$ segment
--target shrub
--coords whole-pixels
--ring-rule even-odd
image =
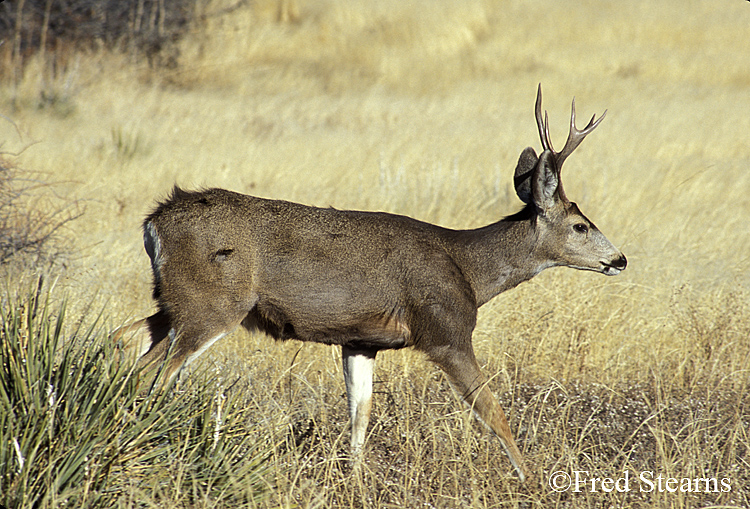
[[[83,210],[77,201],[60,198],[54,191],[55,183],[51,183],[46,180],[46,175],[19,168],[6,158],[0,157],[0,264],[6,263],[19,255],[30,255],[37,266],[53,261],[65,251],[64,242],[63,227],[83,214]]]
[[[126,504],[129,500],[164,499],[193,506],[211,505],[240,506],[256,504],[264,495],[267,441],[256,442],[246,430],[239,391],[226,390],[206,373],[194,373],[189,386],[180,391],[160,391],[140,396],[138,371],[119,357],[115,347],[95,321],[86,327],[84,318],[69,326],[64,301],[55,306],[41,279],[20,297],[7,292],[3,297],[0,334],[0,503],[10,507],[84,507]]]

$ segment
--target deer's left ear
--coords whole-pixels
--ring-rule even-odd
[[[514,175],[514,187],[519,198],[526,204],[531,204],[533,200],[531,185],[531,179],[538,160],[537,154],[532,147],[527,147],[521,154]]]
[[[535,168],[532,176],[531,183],[533,202],[537,207],[542,214],[551,209],[556,201],[556,194],[559,184],[559,175],[554,157],[551,151],[544,151],[541,155]]]

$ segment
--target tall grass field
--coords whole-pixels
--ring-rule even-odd
[[[526,0],[411,1],[319,0],[199,0],[183,37],[173,43],[167,63],[130,50],[93,45],[23,53],[8,39],[0,50],[0,149],[3,165],[2,194],[23,186],[27,206],[47,212],[55,228],[46,254],[22,252],[3,261],[0,399],[0,504],[9,507],[228,508],[705,508],[750,508],[750,2],[740,0],[582,1]],[[318,206],[393,212],[452,228],[478,228],[521,210],[511,178],[519,155],[528,146],[541,150],[533,106],[541,82],[554,146],[564,145],[574,95],[580,126],[607,110],[606,118],[566,162],[562,175],[567,195],[628,258],[628,268],[616,277],[567,269],[550,269],[481,307],[473,341],[476,355],[507,415],[532,477],[521,485],[498,441],[459,400],[441,370],[410,349],[378,354],[373,410],[361,469],[348,462],[349,420],[339,349],[236,332],[216,344],[166,392],[148,391],[148,382],[107,338],[110,330],[153,313],[150,264],[142,245],[141,221],[175,184],[188,188],[215,187]]]

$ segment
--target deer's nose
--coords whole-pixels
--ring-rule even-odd
[[[602,272],[606,275],[616,275],[626,268],[627,264],[627,261],[624,255],[621,255],[617,258],[608,262],[602,262]]]
[[[627,260],[625,256],[621,254],[619,258],[611,263],[611,266],[619,270],[624,270],[627,266]]]

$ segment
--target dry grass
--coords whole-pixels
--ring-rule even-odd
[[[615,279],[569,270],[550,270],[483,307],[473,342],[537,478],[519,487],[498,444],[463,409],[438,370],[411,352],[387,352],[379,356],[369,459],[359,477],[344,463],[348,421],[337,351],[316,345],[280,344],[239,332],[214,347],[205,364],[247,381],[237,385],[257,417],[247,426],[259,426],[280,438],[275,463],[276,492],[268,507],[295,503],[302,507],[689,507],[750,505],[750,446],[748,262],[749,167],[750,97],[750,3],[709,0],[647,2],[483,2],[256,2],[224,16],[211,15],[233,3],[216,0],[204,5],[206,19],[182,44],[179,67],[157,72],[146,65],[122,65],[126,57],[101,53],[72,55],[56,79],[40,81],[32,63],[16,92],[13,118],[28,139],[41,141],[21,156],[23,166],[58,175],[75,195],[87,199],[87,215],[75,223],[79,257],[60,282],[74,295],[70,307],[106,306],[114,325],[150,313],[148,260],[141,248],[139,221],[175,182],[187,187],[206,185],[318,205],[400,212],[451,227],[475,227],[518,210],[510,176],[522,148],[539,145],[532,113],[536,83],[542,82],[554,140],[564,139],[570,98],[575,94],[580,118],[609,109],[607,119],[566,164],[565,191],[629,258],[628,270]],[[594,477],[636,476],[645,470],[670,476],[731,478],[730,493],[641,492],[633,480],[627,493],[554,493],[547,484],[550,473],[586,469]],[[60,101],[39,106],[38,96],[51,87]],[[0,141],[18,137],[0,124]],[[11,94],[0,88],[0,104],[9,104]]]

